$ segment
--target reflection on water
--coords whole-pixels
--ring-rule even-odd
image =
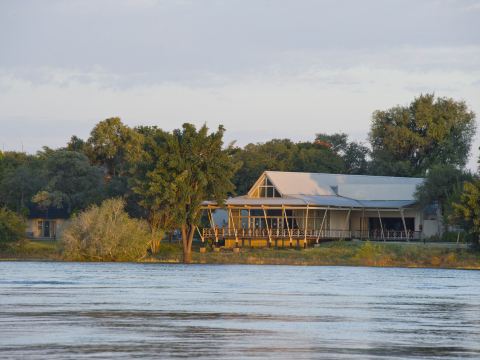
[[[25,262],[2,262],[0,266],[0,357],[42,359],[189,357],[206,358],[370,358],[480,358],[480,272],[454,270],[334,267],[247,266],[196,266],[145,264],[96,264]]]

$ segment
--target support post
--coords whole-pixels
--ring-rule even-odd
[[[268,240],[268,246],[270,247],[272,239],[271,238],[270,228],[268,224],[268,221],[265,208],[262,206],[263,211],[264,215],[265,223],[267,228]]]
[[[290,246],[292,246],[292,236],[289,225],[288,220],[286,213],[286,211],[283,205],[282,206],[282,212],[284,216],[285,222],[287,225],[287,229],[289,237],[290,242]]]
[[[329,208],[325,209],[324,215],[322,221],[318,236],[317,235],[316,242],[318,245],[319,241],[323,227],[327,214],[328,209]]]
[[[408,237],[406,224],[404,216],[404,209],[400,209],[400,212],[401,216],[404,229],[405,235],[407,241],[408,243],[409,239]]]
[[[378,215],[380,224],[382,237],[384,242],[386,241],[384,231],[382,222],[380,212],[378,208],[377,209]]]
[[[228,211],[230,219],[230,220],[232,223],[232,224],[234,231],[236,245],[238,248],[238,236],[234,220],[233,215],[230,208],[229,207]]]
[[[199,226],[195,226],[198,233],[201,239],[201,240],[203,244],[205,240],[200,231],[198,227]]]
[[[352,210],[351,207],[348,211],[345,222],[344,228],[347,228],[347,224],[348,226],[348,230],[346,231],[350,231],[350,223],[349,225],[350,215]]]
[[[216,243],[218,243],[218,238],[217,229],[216,229],[214,221],[212,212],[210,208],[208,210],[209,218],[212,229],[214,233]]]
[[[307,205],[305,218],[304,225],[304,246],[306,247],[307,236],[308,220],[309,210],[309,206]]]

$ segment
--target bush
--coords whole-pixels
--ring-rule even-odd
[[[23,218],[19,216],[15,213],[5,208],[0,208],[0,247],[4,247],[8,243],[17,241],[24,238],[26,229],[26,226]]]
[[[93,206],[73,218],[64,230],[61,238],[64,258],[71,260],[104,261],[135,261],[145,256],[153,239],[147,223],[143,220],[133,219],[124,211],[125,203],[122,199],[110,199],[105,201],[99,206]]]

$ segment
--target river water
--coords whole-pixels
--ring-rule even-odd
[[[417,359],[480,358],[480,271],[387,268],[331,267],[183,265],[104,263],[0,262],[0,358],[56,359],[113,358],[242,358],[308,359],[312,358],[345,359],[379,359],[402,358]]]

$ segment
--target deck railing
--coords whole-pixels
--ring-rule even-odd
[[[300,229],[284,229],[276,228],[272,229],[258,228],[242,228],[238,229],[232,228],[202,228],[202,237],[205,239],[258,239],[298,239],[302,238],[313,239],[363,239],[392,241],[399,240],[419,240],[421,237],[421,232],[417,231],[408,231],[386,230],[382,231],[378,230],[368,231],[344,230],[328,229],[330,230]]]

